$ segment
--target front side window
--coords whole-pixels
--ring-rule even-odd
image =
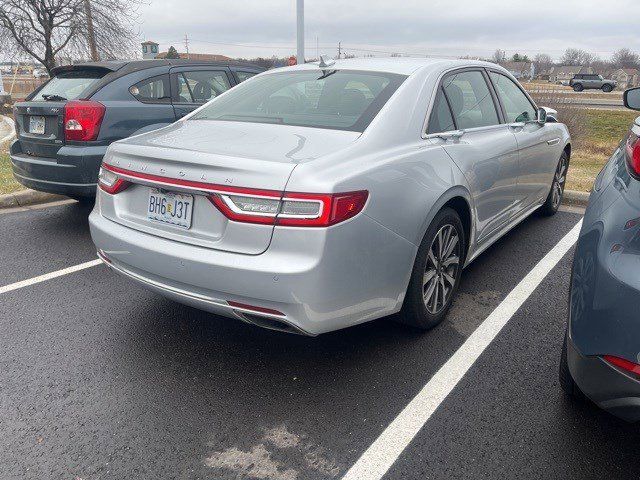
[[[260,76],[247,83],[238,85],[226,95],[208,105],[190,120],[212,120],[278,124],[342,130],[363,131],[405,79],[404,75],[380,72],[314,69],[305,71],[274,73]]]
[[[160,75],[142,81],[130,87],[129,92],[138,100],[144,103],[170,103],[171,100],[170,95],[169,79],[168,75]]]
[[[497,94],[505,110],[507,123],[517,123],[534,121],[537,115],[535,108],[528,98],[518,86],[510,79],[504,75],[494,72],[490,72],[490,77],[496,89]]]
[[[500,124],[497,111],[491,94],[482,72],[478,71],[465,71],[447,76],[443,81],[443,88],[449,102],[458,129],[469,129]]]
[[[178,73],[178,94],[180,103],[193,103],[202,104],[232,88],[225,72],[221,71],[193,71],[188,72]]]
[[[428,122],[427,134],[435,134],[455,130],[455,124],[447,101],[444,95],[443,87],[440,87],[435,98],[432,112]]]

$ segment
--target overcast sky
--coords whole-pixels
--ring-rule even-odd
[[[316,56],[316,37],[318,38],[320,54],[336,55],[338,41],[342,41],[344,52],[364,55],[368,49],[375,55],[395,52],[420,55],[491,56],[498,47],[511,55],[517,51],[532,56],[542,51],[558,58],[568,46],[585,49],[606,59],[617,49],[624,47],[640,52],[640,37],[638,25],[638,0],[618,0],[611,2],[596,0],[390,0],[307,0],[305,5],[306,57]],[[141,39],[157,41],[164,52],[172,44],[180,51],[184,51],[184,35],[189,34],[191,52],[226,54],[233,57],[282,56],[295,54],[295,0],[148,0],[149,4],[141,8]]]

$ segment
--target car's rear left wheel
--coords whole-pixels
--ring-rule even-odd
[[[466,241],[461,220],[456,211],[450,208],[444,208],[436,216],[427,230],[417,254],[414,266],[402,309],[397,319],[402,323],[424,330],[430,329],[441,323],[450,307],[459,285],[463,263],[466,252]]]

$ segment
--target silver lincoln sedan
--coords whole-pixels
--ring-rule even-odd
[[[498,65],[474,61],[431,59],[390,59],[324,60],[320,62],[266,72],[244,82],[168,127],[111,144],[101,167],[97,203],[90,217],[91,233],[101,259],[114,270],[174,300],[266,328],[315,335],[397,313],[399,321],[427,330],[442,321],[454,298],[464,268],[493,243],[537,209],[547,216],[556,213],[562,198],[571,150],[568,128],[557,121],[555,111],[538,107],[510,74]]]

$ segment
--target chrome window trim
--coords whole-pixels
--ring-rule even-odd
[[[423,122],[421,133],[421,139],[426,140],[436,138],[440,135],[456,132],[458,129],[441,132],[438,134],[427,134],[428,123],[435,105],[435,99],[444,77],[457,71],[478,71],[482,73],[493,100],[499,122],[499,124],[480,127],[476,127],[468,129],[464,129],[464,133],[473,133],[483,129],[501,126],[505,126],[505,120],[502,108],[492,83],[488,75],[488,71],[492,69],[483,65],[468,65],[466,66],[460,66],[452,67],[442,72],[439,76],[432,92],[431,97],[425,118]],[[494,71],[499,72],[499,70]]]

